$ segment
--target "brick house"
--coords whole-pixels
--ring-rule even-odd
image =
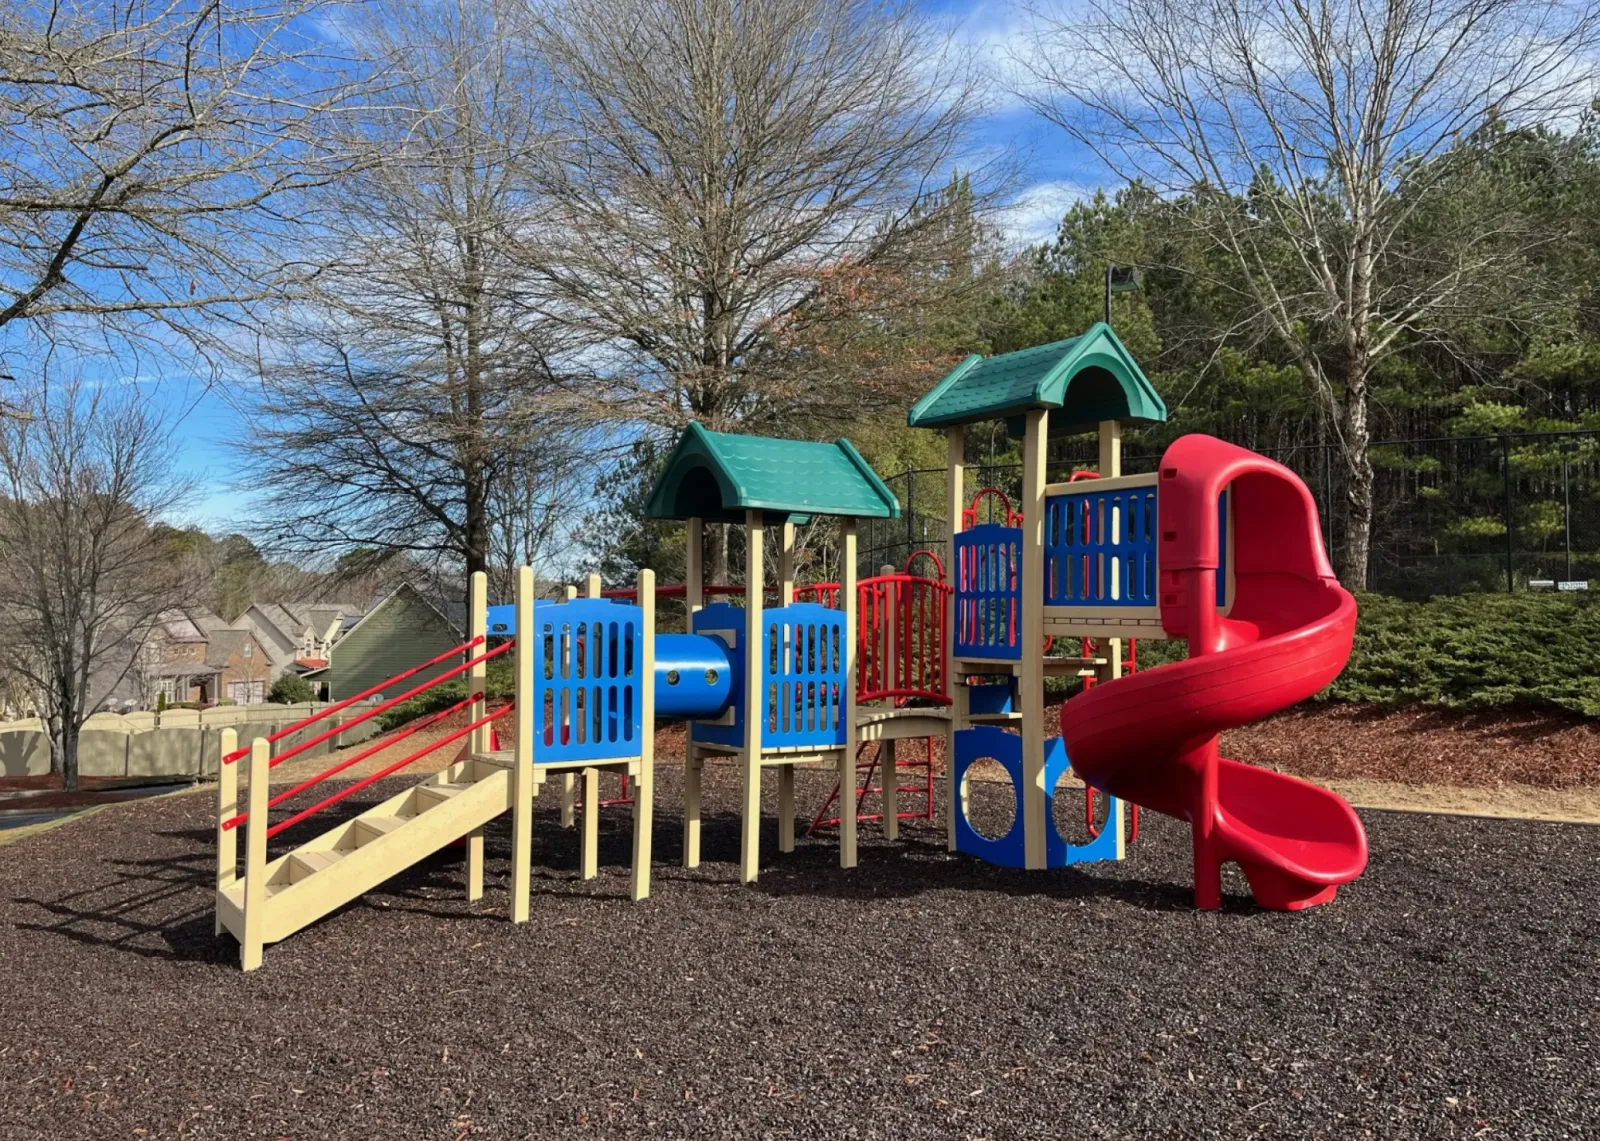
[[[205,608],[190,608],[165,611],[159,618],[137,667],[147,678],[147,688],[165,695],[168,702],[194,702],[211,706],[225,699],[239,705],[264,703],[271,683],[271,659],[251,630],[233,628]]]
[[[357,623],[363,614],[361,608],[342,602],[302,601],[283,603],[253,602],[232,625],[232,629],[250,631],[271,659],[269,683],[291,668],[298,672],[327,665],[329,648],[345,631]]]

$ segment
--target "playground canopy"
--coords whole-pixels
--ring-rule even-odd
[[[758,509],[775,518],[816,514],[879,518],[899,518],[899,502],[847,439],[831,443],[809,442],[710,431],[698,423],[691,423],[672,451],[646,502],[645,515],[654,518],[697,518],[719,522],[743,522],[745,510]]]
[[[910,410],[908,424],[914,427],[948,427],[1002,418],[1013,419],[1030,410],[1049,409],[1051,435],[1093,426],[1103,421],[1160,422],[1167,420],[1167,408],[1126,348],[1107,324],[1098,322],[1078,337],[986,358],[973,353],[945,377]]]

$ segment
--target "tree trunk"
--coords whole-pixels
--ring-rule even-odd
[[[708,583],[727,584],[729,580],[729,548],[728,537],[729,525],[725,523],[714,523],[705,529],[708,551],[707,564],[709,568]]]
[[[79,732],[72,727],[71,718],[54,717],[47,720],[52,748],[52,769],[60,776],[62,789],[67,792],[77,792],[79,787],[79,760],[78,756]]]
[[[1366,590],[1368,581],[1373,515],[1373,471],[1370,459],[1370,426],[1368,418],[1368,362],[1364,346],[1358,338],[1347,351],[1345,392],[1341,409],[1342,457],[1345,465],[1347,518],[1339,554],[1338,577],[1349,591]]]

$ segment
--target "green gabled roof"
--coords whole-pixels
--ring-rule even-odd
[[[1009,417],[1034,409],[1062,410],[1051,418],[1052,435],[1068,427],[1091,425],[1106,420],[1158,422],[1167,420],[1166,407],[1123,344],[1105,322],[1098,322],[1078,337],[987,358],[974,354],[960,364],[914,406],[907,418],[913,427],[943,427]]]
[[[816,514],[897,519],[901,513],[896,498],[847,439],[823,443],[714,432],[692,422],[672,451],[646,502],[645,515],[656,518],[701,518],[714,521],[743,522],[745,510],[758,509],[778,517]]]

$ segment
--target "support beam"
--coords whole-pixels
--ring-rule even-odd
[[[946,825],[948,850],[956,851],[956,816],[959,792],[954,783],[954,734],[967,727],[969,707],[967,689],[955,675],[956,593],[954,588],[946,599],[944,683],[952,699],[945,756]],[[962,528],[962,513],[966,505],[964,490],[965,455],[965,428],[958,425],[947,429],[947,454],[946,561],[952,587],[959,587],[960,576],[955,541]]]
[[[1043,527],[1048,411],[1034,410],[1026,413],[1023,453],[1023,488],[1020,508],[1024,517],[1022,526],[1019,678],[1022,746],[1024,849],[1025,867],[1034,871],[1046,867],[1046,828],[1052,825],[1046,817],[1046,791],[1044,787],[1043,614],[1044,588]]]
[[[655,578],[653,570],[641,569],[637,576],[637,598],[640,609],[643,644],[640,666],[640,755],[639,772],[635,783],[633,812],[634,826],[632,862],[632,897],[636,902],[649,896],[653,833],[654,746],[655,732],[655,633],[656,627]]]
[[[531,906],[531,837],[534,794],[535,641],[533,615],[535,600],[535,576],[531,566],[521,566],[516,570],[514,600],[515,737],[514,746],[512,845],[511,914],[514,923],[528,922]]]
[[[1116,478],[1122,475],[1122,457],[1123,427],[1120,421],[1101,421],[1098,427],[1098,470],[1101,478]],[[1118,678],[1122,675],[1123,644],[1120,638],[1107,639],[1105,667],[1097,667],[1098,681],[1106,681]],[[1114,510],[1111,526],[1118,532],[1125,522],[1120,516],[1120,510]]]
[[[687,522],[686,564],[685,581],[687,611],[691,616],[703,607],[704,565],[703,519],[693,516]]]
[[[795,847],[795,770],[792,764],[778,765],[779,795],[779,851],[785,853],[793,852]]]
[[[597,849],[598,845],[599,787],[599,770],[591,767],[582,770],[583,803],[582,808],[583,822],[581,840],[580,871],[583,881],[595,878],[598,866]]]
[[[686,749],[685,769],[684,773],[683,866],[689,869],[697,868],[700,863],[701,819],[701,791],[703,771],[703,759],[691,744]]]
[[[241,761],[230,764],[221,763],[220,758],[225,757],[237,749],[237,729],[230,727],[221,729],[220,738],[217,829],[216,834],[217,856],[216,888],[220,892],[234,885],[237,877],[237,828],[223,829],[222,824],[238,814],[238,777]],[[223,928],[220,910],[216,910],[214,934],[221,935]]]
[[[575,821],[576,785],[578,774],[571,769],[561,772],[561,792],[559,821],[562,828],[573,828]],[[569,603],[577,598],[577,587],[569,583],[565,588],[565,598]]]
[[[858,734],[856,715],[857,631],[859,622],[857,590],[857,520],[851,516],[840,520],[840,606],[843,612],[842,667],[844,677],[842,711],[845,732],[844,747],[839,757],[840,841],[840,867],[853,869],[857,864],[857,808],[856,757]]]
[[[794,557],[795,525],[786,519],[781,526],[778,571],[779,584],[778,603],[780,607],[788,606],[794,600],[795,578]]]
[[[762,511],[751,510],[746,512],[746,582],[744,743],[741,757],[744,769],[741,820],[741,882],[753,882],[758,876],[761,798],[761,774],[760,753],[764,728],[763,675],[763,556],[764,525]]]
[[[242,970],[249,971],[258,968],[262,962],[264,948],[267,846],[267,832],[269,825],[269,783],[271,748],[265,737],[258,737],[252,742],[249,764],[248,812],[246,846],[243,936],[240,949]]]
[[[899,838],[898,802],[897,741],[893,738],[886,738],[879,743],[879,765],[882,792],[881,797],[883,835],[888,840],[893,841]]]
[[[467,835],[466,892],[468,901],[481,900],[484,889],[484,833],[481,827]],[[485,638],[487,631],[487,574],[479,571],[472,574],[469,581],[469,639]],[[476,720],[485,715],[486,662],[477,662],[469,672],[469,694],[473,699],[468,708],[468,720]],[[473,730],[469,738],[469,754],[490,752],[491,726],[485,725]],[[469,652],[475,657],[481,656],[488,647],[480,643]]]

